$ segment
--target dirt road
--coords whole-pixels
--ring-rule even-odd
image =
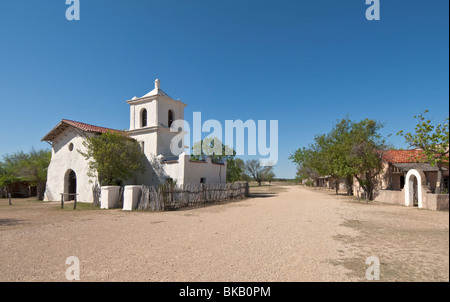
[[[6,201],[0,201],[0,281],[65,281],[66,257],[75,256],[80,260],[80,277],[82,281],[364,281],[366,268],[365,258],[377,253],[381,260],[381,275],[388,281],[409,277],[396,267],[404,265],[403,256],[411,252],[414,259],[420,259],[420,269],[410,273],[414,278],[448,280],[448,214],[382,205],[365,205],[349,202],[346,198],[289,185],[272,195],[272,189],[260,189],[258,197],[231,203],[181,211],[158,213],[112,210],[60,210],[57,204],[20,201],[9,207]],[[421,236],[415,244],[406,242],[413,234],[415,226],[425,228],[424,232],[415,232]],[[388,250],[372,246],[371,238],[388,246]],[[391,235],[388,230],[393,225],[402,230]],[[419,226],[409,215],[420,215]],[[413,229],[403,232],[403,221]],[[428,258],[434,265],[426,264]]]

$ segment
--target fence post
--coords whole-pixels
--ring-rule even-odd
[[[74,210],[76,210],[77,202],[77,194],[75,194],[74,197]]]
[[[11,198],[11,193],[8,193],[9,203],[9,205],[12,205]]]
[[[203,182],[201,185],[202,194],[203,202],[207,203],[208,202],[207,197],[206,185]]]
[[[64,206],[64,195],[65,194],[61,193],[61,207],[63,210]]]

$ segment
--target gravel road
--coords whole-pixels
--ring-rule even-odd
[[[120,210],[93,210],[79,211],[59,210],[56,204],[31,202],[9,206],[1,204],[0,209],[0,281],[65,281],[66,257],[75,256],[80,260],[80,277],[82,281],[359,281],[365,272],[358,276],[345,265],[337,264],[339,259],[352,258],[357,252],[352,244],[338,238],[357,238],[359,231],[347,225],[343,212],[353,205],[329,195],[295,186],[288,186],[278,193],[219,205],[173,212],[154,213],[146,212],[124,212]],[[447,212],[447,239],[448,235],[448,216]]]

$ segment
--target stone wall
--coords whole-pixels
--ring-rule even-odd
[[[423,208],[436,211],[442,211],[449,210],[449,195],[445,194],[435,194],[427,193],[425,198],[424,201]]]
[[[384,190],[379,190],[378,193],[379,194],[375,199],[375,201],[382,203],[392,204],[399,205],[403,205],[405,204],[404,197],[404,191]]]
[[[422,208],[435,211],[442,211],[449,210],[449,195],[445,194],[440,194],[424,193],[422,201]],[[404,190],[400,191],[388,190],[379,190],[379,194],[376,198],[375,201],[382,203],[398,205],[405,206],[405,194]]]

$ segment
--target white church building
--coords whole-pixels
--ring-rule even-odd
[[[226,183],[226,163],[214,163],[208,158],[202,161],[191,161],[188,154],[184,153],[175,157],[170,150],[171,139],[180,132],[171,132],[170,127],[174,120],[184,120],[184,109],[187,105],[180,101],[172,98],[160,89],[160,81],[156,80],[154,89],[140,98],[135,97],[127,102],[130,106],[130,129],[125,132],[139,143],[145,156],[145,172],[136,174],[133,180],[128,180],[124,185],[140,185],[155,186],[168,181],[176,181],[177,185],[208,183]],[[48,168],[46,189],[43,200],[50,201],[57,201],[61,199],[61,194],[77,194],[77,200],[83,202],[93,202],[93,195],[92,188],[99,181],[94,177],[88,176],[89,168],[88,161],[76,150],[85,151],[83,143],[87,138],[111,131],[120,131],[114,129],[101,127],[65,119],[64,119],[41,139],[52,145],[52,155],[50,164]],[[66,195],[65,200],[71,200],[73,195]]]

